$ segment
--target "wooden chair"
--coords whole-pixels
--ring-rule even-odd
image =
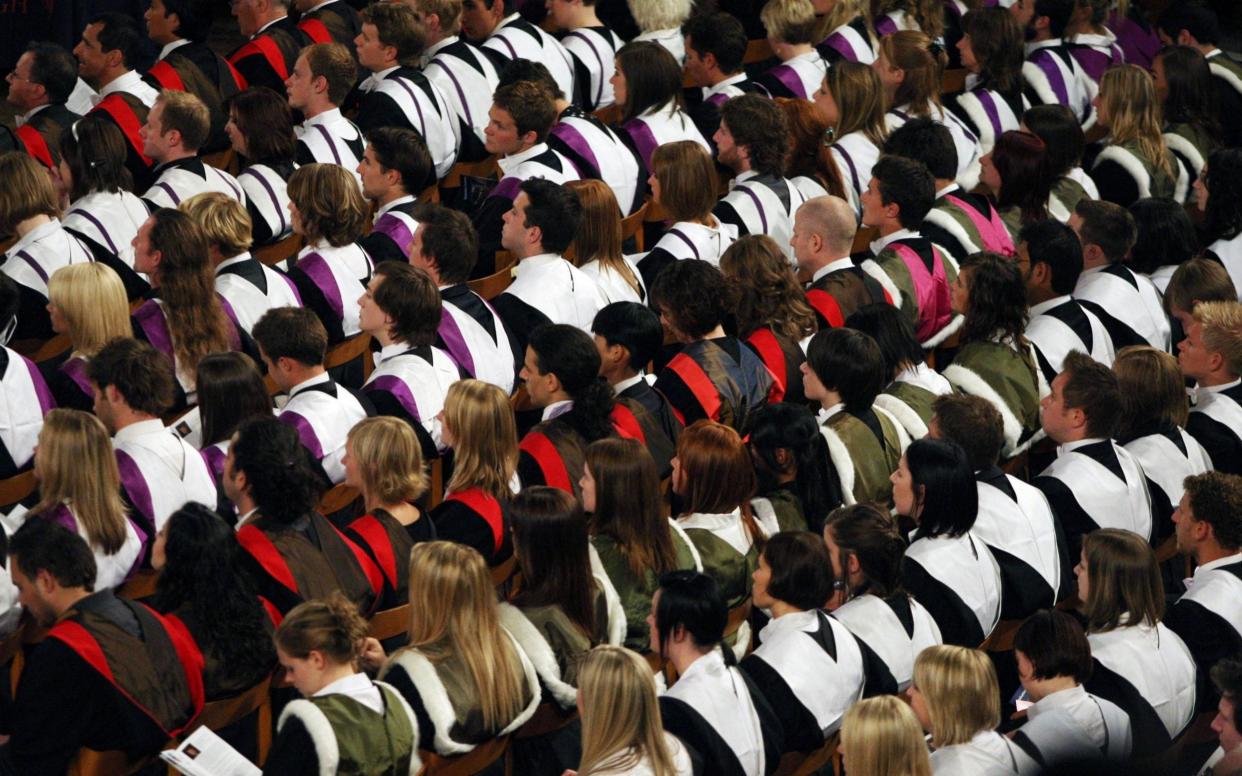
[[[1025,620],[1001,620],[992,632],[979,647],[984,652],[1007,652],[1014,650],[1014,638],[1018,629]]]
[[[272,730],[271,677],[267,677],[249,689],[236,696],[206,703],[196,722],[195,729],[199,723],[214,731],[218,731],[243,720],[251,714],[257,712],[255,723],[256,727],[257,761],[263,764],[270,749],[272,741]]]
[[[742,625],[748,621],[753,607],[752,599],[748,596],[743,602],[729,609],[727,623],[724,636],[727,638],[731,637],[739,631]],[[751,645],[747,643],[746,648],[746,653],[750,653]],[[751,641],[753,644],[753,632],[751,635]]]
[[[438,183],[433,183],[421,192],[417,197],[417,201],[422,204],[439,203],[441,200]]]
[[[148,598],[154,595],[156,591],[156,584],[160,572],[150,569],[141,569],[116,590],[120,597],[135,601]]]
[[[508,559],[497,566],[491,567],[490,572],[493,585],[501,595],[502,599],[507,599],[509,591],[517,574],[517,557],[515,553]]]
[[[753,64],[765,61],[774,57],[774,53],[768,40],[764,39],[750,40],[746,49],[743,60],[743,64]]]
[[[374,364],[370,348],[371,335],[366,332],[362,332],[347,339],[330,348],[325,357],[325,369],[333,369],[347,364],[358,358],[362,357],[363,379],[367,379],[373,370]]]
[[[637,252],[645,251],[644,242],[643,223],[646,219],[646,216],[650,203],[645,202],[638,210],[622,219],[621,224],[623,242],[631,237],[634,239]]]
[[[238,171],[238,161],[235,153],[232,147],[218,152],[207,154],[202,154],[201,158],[203,162],[215,168],[229,173],[235,175]]]
[[[446,757],[430,752],[420,752],[424,765],[419,776],[473,776],[499,760],[505,759],[504,770],[505,776],[509,776],[512,769],[507,757],[511,740],[507,735],[479,745],[469,752],[461,755]]]
[[[332,515],[345,509],[362,496],[357,489],[342,482],[334,486],[322,495],[319,504],[319,512],[324,515]]]
[[[1018,455],[1002,462],[1001,468],[1004,473],[1025,481],[1029,479],[1029,452],[1025,451]]]
[[[604,124],[608,126],[613,126],[620,123],[622,115],[622,111],[619,105],[614,104],[595,110],[592,115]]]
[[[126,776],[142,771],[154,758],[148,755],[136,761],[132,760],[126,752],[118,750],[99,751],[86,748],[78,749],[66,772],[67,776]]]
[[[410,627],[411,608],[409,604],[378,612],[370,619],[368,635],[381,641],[405,634]]]
[[[562,729],[578,719],[578,709],[564,709],[556,702],[544,702],[539,705],[530,719],[512,735],[515,740],[534,738],[550,734]]]
[[[294,256],[300,251],[303,246],[302,236],[292,233],[290,235],[276,242],[253,249],[252,254],[265,265],[273,266]]]
[[[524,385],[521,384],[510,399],[511,407],[515,412],[520,412],[529,411],[533,409],[529,395],[526,390]]]
[[[441,192],[446,189],[457,189],[462,187],[462,177],[492,178],[498,175],[497,157],[493,156],[477,162],[460,162],[453,165],[445,177],[437,184]]]
[[[25,340],[16,342],[12,344],[13,349],[36,364],[40,364],[57,358],[67,353],[71,349],[72,345],[67,335],[63,334],[57,334],[45,341]]]
[[[877,228],[868,226],[860,226],[857,230],[853,245],[851,249],[851,253],[861,253],[869,250],[871,242],[878,238],[879,233]]]
[[[17,504],[32,494],[37,489],[37,481],[33,469],[31,469],[4,480],[0,480],[0,507],[7,507]]]
[[[16,243],[16,237],[7,237],[9,238],[0,239],[0,253],[5,253]]]
[[[963,91],[965,87],[966,76],[968,71],[963,68],[956,69],[946,69],[943,73],[942,78],[941,93],[946,95]]]
[[[430,462],[428,478],[430,483],[427,497],[427,509],[433,509],[443,502],[445,485],[444,474],[444,463],[442,458],[437,457]]]
[[[819,748],[810,752],[789,752],[783,755],[775,772],[776,776],[811,776],[819,773],[822,767],[831,763],[833,774],[839,774],[841,770],[841,761],[839,753],[839,744],[840,738],[839,733],[833,735]]]
[[[507,251],[497,252],[496,271],[492,274],[482,278],[467,281],[468,287],[486,300],[492,300],[505,291],[513,281],[512,270],[515,262],[511,254]]]

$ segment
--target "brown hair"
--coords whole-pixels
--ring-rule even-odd
[[[1112,144],[1118,145],[1132,142],[1137,146],[1142,157],[1175,183],[1177,178],[1177,163],[1167,147],[1162,132],[1162,106],[1156,92],[1152,74],[1135,64],[1123,64],[1108,68],[1100,78],[1098,95],[1100,112],[1106,115]]]
[[[594,261],[620,275],[629,286],[641,296],[641,286],[637,274],[622,255],[622,232],[619,206],[611,188],[601,180],[577,180],[565,183],[566,187],[577,196],[581,205],[581,213],[572,245],[574,253],[573,258],[576,267]]]
[[[731,427],[703,418],[687,427],[679,437],[676,451],[687,492],[683,494],[684,514],[702,513],[713,514],[727,513],[740,508],[743,523],[752,539],[758,543],[762,535],[752,515],[750,500],[757,490],[757,481],[750,455],[737,432]]]
[[[304,240],[310,246],[322,239],[334,247],[342,247],[359,238],[364,234],[369,216],[370,209],[360,190],[353,173],[336,164],[315,163],[301,166],[290,175],[287,185],[287,194],[299,211]]]
[[[760,19],[769,37],[785,43],[794,45],[812,43],[817,43],[816,35],[819,24],[811,0],[769,0],[762,8],[759,14]]]
[[[560,489],[546,486],[534,486],[523,489],[512,501],[512,537],[522,576],[522,585],[514,603],[520,607],[557,606],[589,639],[595,634],[597,586],[591,570],[588,523],[581,506],[572,494]]]
[[[357,79],[357,66],[352,52],[347,46],[338,42],[312,44],[303,48],[300,53],[306,60],[312,79],[323,76],[327,82],[328,99],[334,105],[339,106],[344,102]]]
[[[275,644],[284,654],[297,659],[305,659],[313,651],[321,652],[330,661],[337,664],[352,664],[358,656],[368,632],[368,625],[355,604],[339,590],[335,590],[325,599],[304,602],[293,608],[282,620],[274,635]]]
[[[1196,257],[1184,262],[1175,270],[1164,293],[1164,307],[1166,312],[1171,314],[1173,310],[1181,310],[1191,314],[1197,302],[1218,301],[1238,301],[1239,295],[1229,273],[1220,262],[1201,257]]]
[[[120,475],[108,431],[97,417],[87,412],[63,408],[51,410],[45,417],[38,438],[37,468],[40,500],[30,511],[34,515],[47,513],[63,504],[68,504],[81,523],[87,542],[107,555],[115,554],[123,547],[126,537],[126,508],[120,497]]]
[[[1082,552],[1089,581],[1089,590],[1083,608],[1088,633],[1107,632],[1121,627],[1144,624],[1154,626],[1160,622],[1165,608],[1163,584],[1155,553],[1146,540],[1131,531],[1113,528],[1102,528],[1083,536]]]
[[[660,185],[660,205],[668,214],[671,221],[715,222],[711,213],[717,202],[716,192],[717,178],[715,165],[711,157],[697,142],[684,140],[664,144],[657,147],[652,156],[652,173]]]
[[[789,138],[789,147],[786,155],[784,174],[790,178],[801,176],[812,178],[825,188],[830,195],[845,198],[845,189],[840,171],[824,138],[829,125],[813,102],[808,100],[779,97],[774,100],[785,116]]]
[[[901,30],[880,39],[879,48],[891,67],[904,70],[905,77],[894,95],[891,108],[896,108],[909,104],[909,113],[914,116],[929,116],[928,104],[941,107],[940,93],[942,74],[947,64],[947,57],[943,49],[937,47],[933,52],[933,41],[924,32]]]
[[[1003,419],[993,403],[982,397],[959,394],[948,394],[936,397],[932,405],[933,418],[937,423],[941,437],[958,443],[964,449],[972,469],[979,470],[997,465],[1004,443]]]
[[[519,136],[533,131],[536,135],[536,142],[543,142],[557,119],[554,97],[543,85],[529,81],[518,81],[500,87],[494,92],[493,101],[495,106],[509,113],[514,122]]]
[[[609,439],[597,440],[586,449],[585,465],[595,481],[595,507],[591,521],[591,533],[606,535],[615,540],[619,552],[631,571],[637,576],[653,571],[657,576],[677,568],[677,556],[672,537],[672,530],[665,516],[660,491],[659,477],[654,460],[644,445],[633,439]]]
[[[843,575],[837,581],[837,586],[846,591],[846,600],[858,594],[870,593],[885,598],[904,592],[901,583],[901,568],[907,544],[893,517],[873,504],[856,504],[838,508],[829,514],[825,523],[825,534],[830,536],[839,549],[837,563]],[[857,558],[864,581],[858,592],[849,587],[847,576],[848,560],[851,556]]]
[[[766,235],[747,235],[734,242],[720,258],[720,268],[726,277],[735,284],[740,291],[735,313],[739,334],[746,336],[763,327],[768,327],[788,339],[797,342],[814,334],[817,327],[815,316],[789,262],[774,239]]]
[[[377,416],[365,418],[352,427],[346,436],[350,454],[357,464],[364,494],[386,504],[415,501],[426,492],[429,480],[425,469],[420,442],[408,422],[392,416]]]
[[[1152,428],[1152,421],[1183,427],[1188,421],[1189,408],[1184,379],[1176,358],[1167,353],[1145,345],[1125,347],[1117,353],[1112,367],[1120,390],[1121,411],[1117,435],[1122,441],[1131,439]]]
[[[822,85],[833,98],[839,109],[839,124],[835,128],[834,138],[838,139],[856,131],[862,132],[867,139],[877,147],[883,147],[889,133],[885,119],[886,107],[886,98],[882,82],[878,74],[871,66],[857,62],[841,61],[829,68]]]
[[[211,126],[211,116],[207,105],[193,93],[168,89],[162,89],[157,100],[163,107],[161,122],[161,129],[163,133],[175,130],[180,133],[183,147],[190,151],[197,151],[207,141]]]
[[[292,161],[295,155],[296,141],[293,125],[293,115],[286,98],[268,87],[251,87],[230,98],[228,109],[232,120],[245,139],[247,158],[254,162],[271,162]]]
[[[14,151],[0,155],[0,178],[4,183],[0,188],[0,234],[14,235],[17,224],[40,214],[55,218],[60,214],[59,201],[47,169],[32,157],[22,152]]]
[[[1210,471],[1205,473],[1186,477],[1183,483],[1194,520],[1210,524],[1216,540],[1222,548],[1236,550],[1242,546],[1242,477],[1217,471]]]
[[[1062,372],[1069,375],[1062,388],[1065,408],[1082,409],[1086,416],[1086,432],[1091,437],[1111,438],[1115,433],[1121,409],[1121,398],[1117,379],[1111,370],[1080,351],[1071,351],[1064,360]]]
[[[231,258],[249,250],[252,244],[252,219],[245,205],[234,198],[221,192],[201,192],[181,202],[177,209],[191,217],[199,226],[209,243],[216,245],[223,258]]]
[[[453,474],[446,488],[451,493],[477,487],[500,501],[505,502],[512,498],[510,483],[517,466],[519,452],[515,419],[508,398],[499,387],[479,380],[465,379],[452,383],[446,394],[444,404],[444,424],[453,438],[454,464]]]
[[[425,271],[404,262],[384,261],[374,268],[373,275],[385,278],[372,294],[375,305],[393,319],[392,328],[397,338],[411,346],[419,347],[433,344],[436,340],[437,332],[442,316],[442,300],[436,285]]]
[[[417,14],[412,8],[401,3],[373,3],[359,11],[360,24],[371,24],[375,26],[380,43],[384,46],[391,46],[396,49],[398,61],[404,65],[413,65],[426,46],[426,36]]]

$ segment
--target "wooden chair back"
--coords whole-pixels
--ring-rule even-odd
[[[963,91],[965,88],[966,77],[968,71],[963,68],[958,68],[954,69],[947,69],[943,72],[942,77],[941,94],[951,94]]]
[[[749,41],[743,59],[743,64],[753,64],[762,62],[772,58],[775,56],[770,43],[766,38]]]
[[[1006,652],[1014,650],[1014,640],[1016,633],[1025,620],[1003,620],[998,623],[991,633],[979,647],[983,652]]]
[[[259,764],[264,762],[272,744],[272,729],[271,676],[236,696],[206,703],[197,720],[198,724],[204,725],[214,731],[218,731],[243,720],[251,714],[256,712],[257,756]]]
[[[832,736],[819,748],[810,752],[790,752],[783,755],[775,772],[776,776],[810,776],[824,773],[823,768],[831,763],[831,773],[836,774],[841,774],[841,760],[839,752],[840,737],[838,732]]]
[[[438,183],[433,183],[422,191],[417,197],[417,201],[422,204],[440,203],[441,199]]]
[[[27,340],[19,341],[12,344],[13,349],[37,365],[57,358],[69,352],[73,345],[66,334],[57,334],[45,341]]]
[[[319,512],[324,515],[332,515],[345,509],[359,499],[361,495],[357,489],[342,482],[334,486],[323,494],[319,503]]]
[[[369,635],[381,641],[405,634],[409,630],[411,614],[411,608],[409,604],[404,605],[378,612],[369,621]]]
[[[511,768],[508,758],[510,739],[507,735],[479,745],[469,752],[461,755],[446,757],[429,752],[421,752],[424,765],[420,776],[473,776],[499,760],[505,759],[504,776],[509,776]]]
[[[140,772],[153,758],[149,756],[133,761],[126,752],[118,750],[99,751],[86,748],[78,749],[66,772],[67,776],[126,776]]]
[[[155,595],[159,572],[152,569],[141,569],[117,589],[117,593],[120,597],[135,601],[149,598]]]
[[[294,256],[303,248],[302,236],[292,232],[290,235],[276,242],[252,249],[252,255],[267,266],[273,266]]]
[[[510,585],[517,573],[517,557],[515,553],[497,566],[491,567],[490,572],[493,585],[501,594],[502,598],[507,598],[508,589]]]
[[[539,705],[530,719],[518,730],[513,735],[515,740],[534,738],[550,734],[565,728],[576,720],[579,716],[577,709],[564,709],[556,702],[544,702]]]
[[[37,487],[37,480],[32,469],[0,481],[0,506],[7,507],[17,504],[34,493]]]
[[[494,273],[482,278],[467,281],[468,287],[486,300],[492,300],[504,292],[513,283],[512,268],[517,263],[512,254],[506,251],[501,251],[496,254],[496,269]]]
[[[433,509],[443,502],[445,485],[444,470],[444,462],[442,458],[438,457],[431,461],[429,468],[429,485],[427,497],[427,509]]]
[[[491,178],[498,176],[498,159],[494,155],[486,159],[476,162],[459,162],[453,165],[445,177],[439,183],[440,190],[461,188],[463,177]]]
[[[203,162],[219,170],[235,175],[238,171],[239,162],[233,149],[229,148],[214,153],[202,154],[201,158]]]
[[[613,126],[620,123],[622,115],[622,111],[619,105],[614,104],[595,110],[592,115],[604,124],[609,126]]]
[[[743,602],[729,609],[727,623],[725,633],[726,638],[731,637],[738,633],[742,625],[748,621],[753,607],[753,603],[751,598],[747,597]],[[748,643],[744,652],[749,653],[752,645]],[[753,633],[750,641],[753,641]]]
[[[374,369],[374,363],[370,348],[371,337],[369,333],[363,332],[350,337],[327,350],[324,367],[330,370],[347,364],[361,357],[362,363],[363,379],[368,379]]]
[[[650,202],[645,202],[638,210],[622,219],[621,224],[623,241],[633,238],[638,252],[645,251],[644,242],[643,223],[646,217]]]
[[[878,228],[867,226],[860,226],[857,230],[853,245],[851,249],[851,253],[862,253],[870,250],[870,243],[877,239],[879,235]]]

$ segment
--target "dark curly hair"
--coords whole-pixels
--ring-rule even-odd
[[[726,125],[737,146],[747,146],[751,169],[762,175],[782,176],[789,145],[788,129],[785,115],[771,99],[754,94],[746,94],[729,100],[720,108],[721,122]]]
[[[755,467],[762,493],[768,493],[776,487],[776,474],[786,473],[776,459],[777,450],[786,449],[794,460],[794,475],[793,490],[798,499],[810,530],[820,532],[831,506],[841,501],[841,494],[830,492],[834,485],[830,478],[820,476],[821,467],[828,454],[826,443],[814,416],[806,406],[781,402],[762,406],[753,413],[748,445],[756,461]]]
[[[980,252],[969,256],[960,266],[970,290],[964,324],[961,330],[960,342],[964,344],[974,341],[989,341],[999,332],[1003,341],[1018,349],[1025,348],[1027,341],[1024,335],[1029,316],[1026,298],[1026,287],[1021,272],[1013,261],[994,253]]]
[[[676,330],[690,339],[702,338],[724,322],[725,318],[733,312],[736,304],[734,291],[721,271],[704,260],[675,261],[661,272],[650,290],[650,296],[653,306],[662,313]]]
[[[1205,231],[1209,240],[1231,239],[1242,232],[1242,148],[1218,149],[1210,155],[1205,183],[1209,193],[1205,214]]]
[[[302,444],[295,429],[272,416],[247,419],[239,427],[236,439],[231,446],[235,468],[245,473],[251,496],[262,514],[283,524],[291,524],[316,509],[323,490],[323,481],[315,470],[310,454]]]

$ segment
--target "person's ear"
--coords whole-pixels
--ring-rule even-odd
[[[538,141],[538,134],[532,130],[525,133],[521,136],[521,144],[530,146],[536,144]]]
[[[55,590],[59,588],[59,582],[49,570],[45,569],[40,569],[34,578],[35,586],[39,593],[44,596],[52,594]]]
[[[861,566],[860,562],[855,554],[851,552],[847,554],[846,563],[846,573],[851,575],[861,573]]]
[[[1046,262],[1037,262],[1032,266],[1031,273],[1031,278],[1034,285],[1042,287],[1051,283],[1051,270],[1049,266]]]
[[[124,398],[115,385],[110,384],[103,387],[105,397],[109,404],[115,404],[122,403]]]
[[[899,86],[905,82],[906,72],[904,69],[890,66],[890,71],[894,74],[893,77],[896,82]]]
[[[312,76],[311,86],[314,93],[324,93],[328,92],[328,82],[325,76],[320,75],[318,76]]]
[[[794,458],[791,450],[787,448],[777,448],[774,455],[777,465],[783,470],[787,469],[794,460]]]
[[[670,641],[672,643],[681,643],[689,639],[689,634],[684,625],[678,625],[673,630],[671,634]]]
[[[714,53],[709,52],[700,55],[700,59],[706,69],[713,69],[717,67],[718,61]]]
[[[115,49],[110,51],[104,52],[104,60],[106,65],[110,68],[122,67],[124,64],[124,59],[120,49]]]
[[[550,372],[542,376],[546,383],[548,389],[550,393],[558,393],[562,388],[562,384],[556,374]]]

